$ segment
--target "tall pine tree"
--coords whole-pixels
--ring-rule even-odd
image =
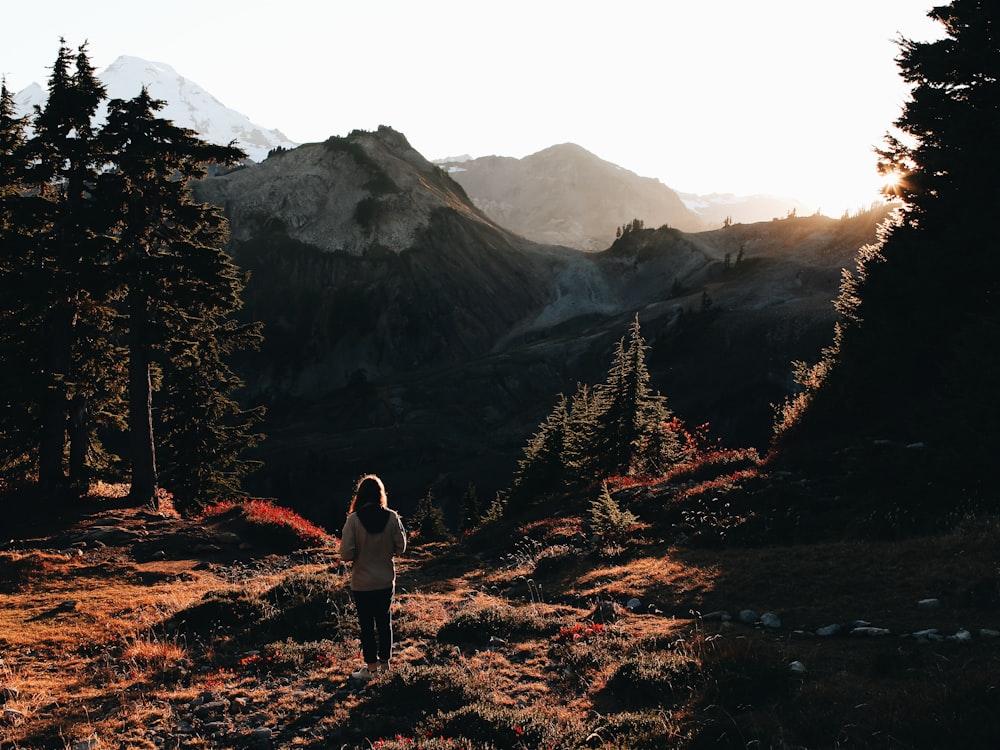
[[[25,479],[32,469],[32,439],[35,416],[31,406],[39,397],[31,391],[36,364],[30,355],[32,351],[25,339],[27,328],[24,324],[25,306],[21,291],[28,243],[32,233],[30,222],[23,210],[22,154],[27,138],[25,119],[17,117],[14,99],[4,80],[0,84],[0,298],[4,301],[0,308],[0,386],[0,474],[6,482]]]
[[[985,497],[983,482],[993,482],[992,462],[998,435],[996,387],[1000,289],[1000,265],[993,214],[1000,197],[994,175],[1000,167],[1000,156],[993,141],[1000,128],[1000,6],[984,0],[955,0],[928,13],[943,26],[945,37],[929,42],[902,40],[899,64],[903,78],[913,85],[911,96],[880,154],[880,169],[899,178],[890,190],[905,202],[896,223],[887,227],[881,242],[862,251],[856,273],[847,276],[837,303],[845,318],[823,360],[800,377],[807,389],[786,415],[786,429],[777,437],[778,458],[821,466],[846,446],[871,446],[872,438],[922,446],[925,452],[904,471],[896,471],[881,461],[851,468],[861,486],[891,475],[906,483],[911,504],[920,493],[929,501],[940,497],[939,481],[956,484]]]
[[[643,473],[661,469],[666,455],[667,444],[656,437],[671,417],[664,398],[651,392],[649,374],[645,359],[648,348],[642,336],[638,314],[630,327],[627,346],[624,338],[618,342],[606,382],[599,387],[597,393],[597,426],[596,455],[602,477]],[[661,455],[651,455],[653,445]]]
[[[242,304],[243,276],[226,255],[227,223],[217,208],[194,202],[188,183],[205,175],[207,163],[235,163],[246,157],[239,149],[206,144],[193,133],[157,116],[165,103],[151,98],[144,88],[136,98],[109,102],[107,123],[100,134],[115,166],[100,177],[99,195],[116,221],[116,279],[121,283],[128,355],[128,394],[129,456],[132,469],[131,501],[155,503],[158,484],[153,407],[153,367],[163,373],[163,435],[172,466],[184,467],[168,471],[178,505],[189,507],[238,492],[241,477],[249,466],[238,459],[241,450],[255,442],[251,427],[259,420],[259,412],[243,412],[231,397],[241,383],[226,364],[229,355],[259,340],[258,326],[240,326],[232,317]]]
[[[33,133],[23,151],[25,199],[21,210],[34,230],[32,245],[20,260],[24,283],[17,301],[37,338],[40,385],[38,475],[42,490],[60,495],[67,487],[64,453],[69,440],[69,481],[78,489],[88,480],[85,471],[92,435],[91,382],[79,362],[93,360],[92,354],[80,349],[91,340],[79,334],[83,327],[102,328],[109,314],[107,305],[108,283],[106,262],[108,244],[103,215],[95,209],[94,186],[106,159],[95,131],[94,118],[105,91],[88,59],[85,44],[74,53],[62,41],[48,84],[48,98],[44,106],[36,109]]]
[[[553,409],[523,450],[524,456],[519,462],[509,500],[515,504],[533,500],[564,489],[566,476],[564,460],[564,450],[568,418],[568,408],[566,396],[561,393]]]

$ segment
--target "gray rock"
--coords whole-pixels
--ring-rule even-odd
[[[626,608],[630,611],[635,611],[640,608],[641,604],[640,600],[637,598],[632,598],[627,601]]]
[[[789,671],[793,673],[799,675],[804,674],[807,670],[804,664],[800,661],[796,660],[789,664]]]
[[[972,640],[972,636],[971,632],[963,628],[958,631],[953,635],[948,638],[948,640],[960,642],[969,642]]]
[[[100,740],[95,737],[77,742],[71,745],[71,750],[95,750],[100,747],[101,743]]]
[[[717,610],[700,616],[703,621],[714,621],[727,622],[733,619],[729,611],[721,610]]]
[[[936,598],[925,598],[917,602],[917,607],[920,609],[934,609],[940,607],[940,600]]]
[[[20,693],[18,688],[11,686],[2,686],[0,689],[0,705],[4,704],[10,701],[15,700],[19,697]]]
[[[760,617],[761,624],[765,627],[771,629],[779,629],[781,626],[781,620],[775,613],[767,612]]]
[[[200,719],[204,720],[219,717],[227,711],[229,707],[229,701],[224,699],[206,702],[196,708],[195,715]]]
[[[759,618],[758,614],[754,610],[748,609],[739,611],[738,618],[741,623],[748,624],[755,624]]]
[[[993,638],[1000,637],[1000,630],[998,630],[987,628],[982,628],[979,632],[981,637],[989,638]]]
[[[827,637],[835,635],[840,632],[841,628],[840,624],[829,624],[831,625],[823,626],[816,630],[816,635],[824,637]]]
[[[891,631],[888,629],[868,625],[866,626],[860,626],[856,627],[851,630],[851,635],[860,636],[882,636],[889,635]]]

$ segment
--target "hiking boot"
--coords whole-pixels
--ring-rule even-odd
[[[372,679],[373,676],[367,666],[351,673],[351,679],[362,682],[367,682]]]

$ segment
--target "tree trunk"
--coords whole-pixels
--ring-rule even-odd
[[[39,484],[43,493],[57,495],[62,500],[66,489],[66,477],[64,471],[64,455],[67,431],[67,397],[65,380],[71,367],[73,329],[75,318],[73,309],[64,302],[55,308],[50,319],[49,338],[44,353],[46,386],[40,407],[41,423],[41,435],[39,449]]]
[[[89,402],[88,397],[81,393],[74,395],[69,405],[69,438],[70,444],[69,467],[69,480],[70,486],[76,494],[82,495],[86,493],[89,483],[89,478],[87,470],[87,459],[91,446],[88,412]]]
[[[135,504],[149,504],[158,509],[157,486],[157,477],[152,419],[152,392],[149,361],[143,335],[146,321],[146,297],[132,290],[129,294],[129,435],[129,444],[132,474],[129,498]]]

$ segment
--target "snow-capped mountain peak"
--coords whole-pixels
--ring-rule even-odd
[[[277,129],[268,129],[253,123],[244,115],[228,108],[199,85],[180,75],[168,64],[122,55],[106,68],[98,73],[98,77],[105,86],[109,99],[128,99],[137,95],[144,85],[152,97],[168,102],[159,115],[178,125],[195,131],[204,139],[214,144],[225,145],[233,141],[255,161],[262,161],[274,147],[293,148],[298,146]],[[20,114],[31,114],[34,105],[42,105],[47,97],[45,89],[35,82],[17,94],[15,100]],[[98,120],[103,121],[106,115],[106,105],[98,113]]]

